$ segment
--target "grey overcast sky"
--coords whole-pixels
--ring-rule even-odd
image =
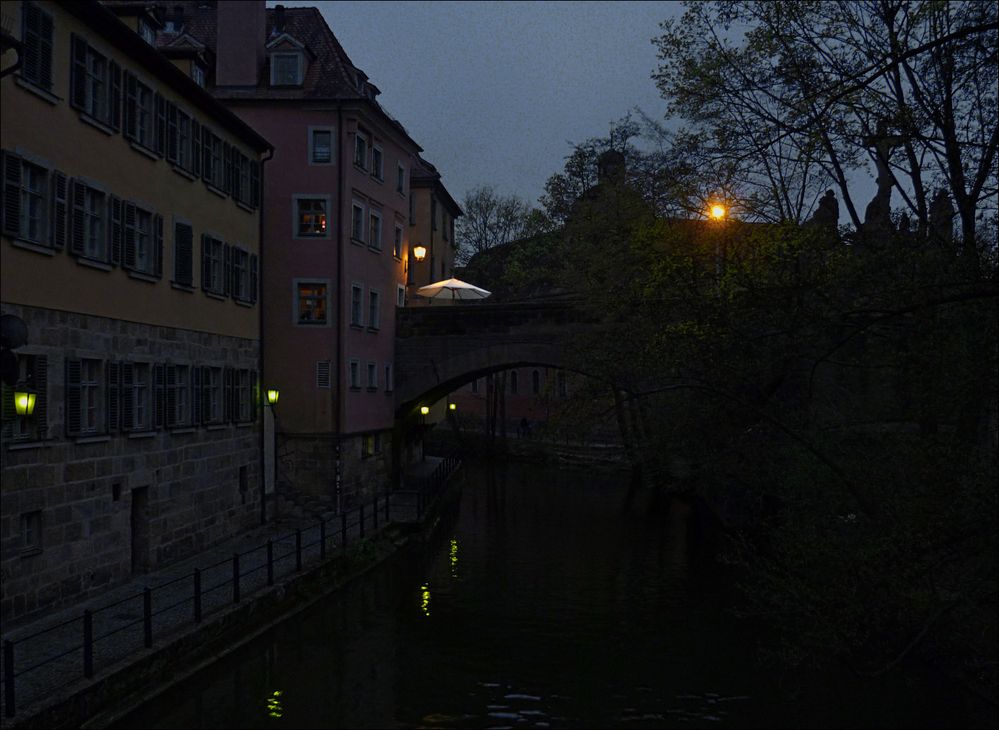
[[[658,64],[652,40],[662,19],[683,13],[679,2],[421,2],[306,2],[283,2],[286,6],[318,6],[349,56],[381,91],[379,99],[387,111],[400,120],[443,176],[444,185],[459,202],[467,190],[487,182],[503,193],[515,193],[534,205],[548,177],[561,169],[572,143],[608,133],[610,123],[637,106],[654,118],[662,118],[665,106],[650,76]]]

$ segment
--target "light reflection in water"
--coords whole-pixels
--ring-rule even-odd
[[[283,693],[281,690],[275,690],[267,699],[267,708],[269,717],[279,718],[283,716],[283,708],[281,699],[280,699]]]
[[[429,609],[430,598],[431,596],[428,584],[423,584],[420,589],[421,591],[421,609],[425,615],[429,617],[430,614]]]
[[[457,578],[458,550],[458,542],[456,538],[452,538],[450,541],[450,548],[449,553],[451,577]]]

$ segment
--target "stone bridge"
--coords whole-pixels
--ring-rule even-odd
[[[465,384],[484,375],[518,366],[538,365],[567,368],[566,353],[574,338],[582,332],[593,332],[594,325],[570,301],[540,302],[497,304],[484,303],[404,308],[396,309],[395,393],[396,413],[406,415],[419,405],[433,402]]]

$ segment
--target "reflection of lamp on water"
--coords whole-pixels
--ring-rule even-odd
[[[31,416],[34,411],[37,395],[34,391],[24,388],[17,388],[14,393],[14,402],[17,415],[22,416]]]
[[[282,703],[280,698],[283,693],[281,690],[275,690],[267,699],[267,704],[268,714],[270,717],[279,718],[283,716],[283,710]]]
[[[458,543],[457,539],[453,538],[450,540],[449,561],[450,559],[451,577],[457,577],[458,549]]]
[[[429,612],[430,592],[428,584],[423,584],[420,589],[421,591],[421,609],[426,616],[429,617]]]

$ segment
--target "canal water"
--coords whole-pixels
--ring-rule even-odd
[[[960,703],[945,686],[913,686],[897,679],[861,683],[849,677],[785,672],[759,664],[753,632],[733,618],[731,581],[715,560],[713,526],[705,510],[690,502],[658,500],[648,492],[629,490],[628,479],[619,475],[551,470],[532,465],[469,466],[463,470],[461,497],[445,514],[432,543],[403,551],[359,579],[120,720],[119,727],[177,728],[738,727],[955,727],[964,724]]]

